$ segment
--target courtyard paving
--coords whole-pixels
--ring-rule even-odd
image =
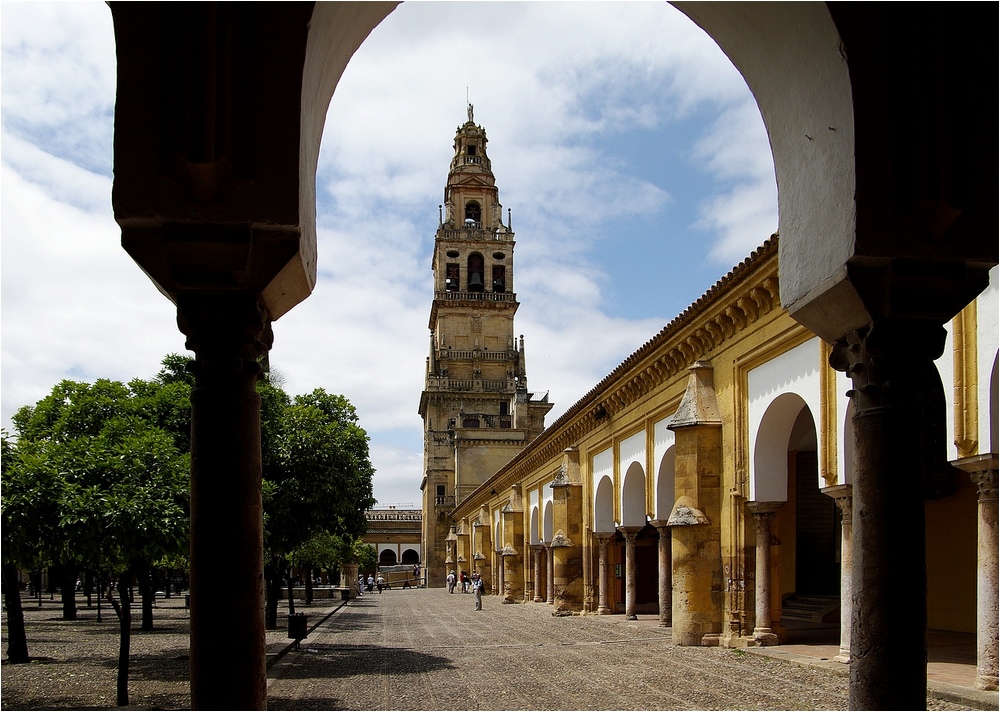
[[[673,646],[667,629],[657,627],[652,616],[628,623],[620,616],[552,617],[551,606],[540,604],[502,605],[496,596],[484,596],[484,611],[473,611],[473,595],[449,594],[441,588],[376,593],[347,603],[319,600],[298,610],[308,613],[310,632],[296,652],[282,630],[268,631],[268,708],[278,710],[347,709],[495,710],[770,709],[847,709],[847,667],[814,665],[735,650]],[[27,665],[9,665],[3,658],[0,703],[3,709],[113,709],[117,635],[115,615],[105,609],[102,622],[96,622],[96,611],[81,604],[78,622],[62,621],[57,599],[39,607],[24,601],[30,653],[35,660]],[[187,681],[188,613],[179,598],[158,601],[154,632],[133,632],[130,700],[134,709],[185,709],[191,707]],[[976,697],[974,689],[953,698],[929,693],[928,710],[997,709],[997,696]],[[226,655],[227,640],[219,640],[219,655]]]

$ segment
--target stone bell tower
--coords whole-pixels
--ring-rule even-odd
[[[536,401],[528,391],[523,336],[515,340],[514,316],[519,305],[514,292],[514,236],[508,209],[506,225],[487,151],[486,131],[473,121],[473,106],[468,106],[468,121],[457,129],[433,250],[434,294],[429,317],[430,343],[425,385],[418,408],[424,424],[424,471],[421,485],[423,517],[422,552],[430,586],[443,586],[448,569],[472,571],[475,551],[463,551],[447,546],[452,525],[450,512],[544,429],[544,417],[552,407],[546,396]]]

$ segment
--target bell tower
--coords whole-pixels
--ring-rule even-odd
[[[546,396],[537,400],[528,392],[523,336],[515,340],[514,319],[519,303],[514,292],[514,238],[509,210],[504,224],[499,194],[486,149],[486,131],[473,120],[473,106],[468,106],[468,121],[457,129],[433,251],[434,294],[429,317],[430,341],[425,384],[418,409],[424,423],[424,471],[421,485],[423,517],[422,552],[430,586],[442,586],[449,569],[474,571],[472,552],[450,552],[445,544],[452,525],[450,512],[544,429],[545,414],[553,407]]]

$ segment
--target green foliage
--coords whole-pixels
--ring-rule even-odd
[[[377,565],[377,552],[375,546],[364,544],[361,539],[357,539],[354,543],[353,548],[353,558],[358,564],[360,572],[375,572]]]
[[[21,408],[14,419],[17,443],[4,438],[2,513],[5,560],[30,569],[42,562],[66,562],[118,572],[151,563],[162,556],[183,553],[187,542],[189,457],[175,420],[188,405],[187,394],[156,383],[136,380],[129,384],[101,379],[92,384],[64,381],[56,385],[51,393],[33,406]]]
[[[314,535],[308,540],[297,547],[289,554],[288,559],[291,564],[298,566],[313,565],[329,570],[350,559],[352,555],[352,547],[350,542],[337,535],[322,531]]]
[[[327,394],[322,388],[290,401],[283,391],[268,383],[261,383],[259,389],[262,400],[262,425],[265,528],[265,547],[272,557],[286,557],[313,537],[324,532],[350,541],[365,531],[365,511],[374,505],[371,480],[374,473],[369,458],[367,433],[357,424],[357,413],[345,397]]]

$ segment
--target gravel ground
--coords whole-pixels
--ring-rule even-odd
[[[484,612],[473,612],[472,596],[424,589],[369,595],[347,604],[314,630],[298,652],[289,652],[269,670],[268,708],[279,710],[349,709],[627,710],[644,709],[834,710],[847,708],[847,678],[820,669],[804,668],[769,658],[726,649],[675,647],[663,630],[626,623],[620,616],[552,617],[544,604],[501,605],[497,597],[484,597]],[[10,665],[2,658],[0,703],[4,709],[114,709],[118,620],[106,609],[101,624],[82,600],[78,622],[62,622],[59,602],[45,600],[42,609],[25,599],[29,651],[35,661],[27,665]],[[155,613],[156,631],[132,633],[130,703],[136,709],[186,709],[191,705],[187,681],[188,616],[181,599],[159,600]],[[269,652],[281,651],[289,644],[283,629],[268,633]],[[312,626],[322,620],[332,604],[318,600],[307,612]],[[944,710],[971,709],[931,698],[927,709]],[[219,640],[219,653],[225,654],[226,640]],[[6,653],[6,619],[2,644]]]

